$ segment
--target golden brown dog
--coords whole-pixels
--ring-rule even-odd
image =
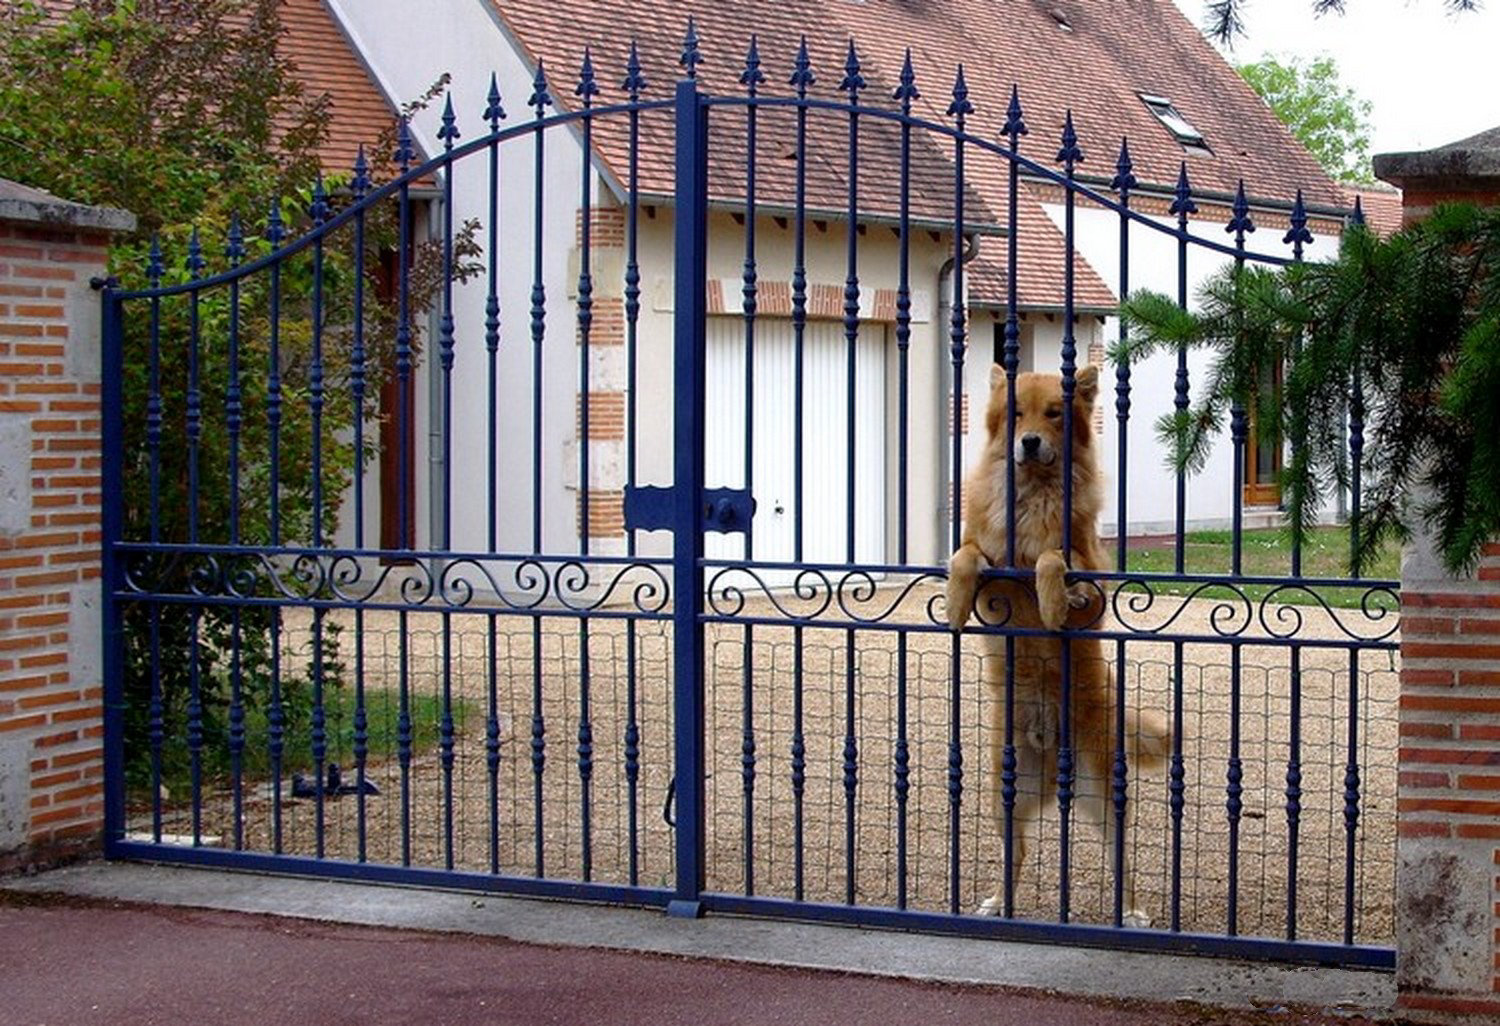
[[[1103,591],[1085,582],[1068,588],[1062,544],[1064,444],[1071,447],[1071,568],[1104,571],[1108,562],[1096,530],[1102,499],[1092,420],[1099,373],[1092,365],[1077,372],[1069,439],[1064,438],[1062,382],[1056,374],[1023,373],[1016,378],[1014,448],[1007,448],[1007,389],[1003,370],[997,365],[991,371],[991,395],[986,415],[987,443],[967,477],[963,542],[951,559],[946,598],[951,627],[961,631],[977,604],[982,620],[1017,627],[1080,630],[1097,622],[1103,610]],[[1017,784],[1014,818],[1013,863],[1005,871],[1014,880],[1048,803],[1056,804],[1063,644],[1057,637],[1014,636],[1013,691]],[[1109,801],[1116,718],[1116,693],[1100,639],[1086,635],[1068,641],[1074,807],[1101,830],[1111,851],[1116,822]],[[1007,647],[1002,635],[982,635],[982,678],[990,690],[990,790],[996,817],[1004,816],[1000,799]],[[1127,755],[1133,768],[1161,764],[1170,748],[1169,726],[1164,715],[1126,709]],[[1007,562],[1007,463],[1014,463],[1014,555],[1017,568],[1035,570],[1035,591],[1019,581],[993,580],[979,587],[981,570]],[[1129,865],[1123,866],[1125,926],[1148,927],[1151,919],[1137,906]],[[980,914],[999,914],[1003,906],[1004,883],[979,909]]]

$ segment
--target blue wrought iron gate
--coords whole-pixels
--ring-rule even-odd
[[[1393,659],[1396,582],[1304,574],[1298,552],[1285,574],[1245,573],[1243,499],[1250,410],[1231,411],[1232,566],[1189,570],[1188,480],[1176,472],[1172,569],[1131,566],[1128,456],[1151,445],[1131,431],[1141,369],[1114,362],[1115,567],[1069,578],[1095,596],[1095,621],[1050,633],[991,605],[963,635],[950,632],[940,593],[963,518],[962,472],[984,440],[970,368],[990,365],[967,267],[985,249],[1001,284],[993,318],[995,387],[1012,399],[998,436],[1013,442],[1015,398],[1030,322],[1016,295],[1028,190],[1051,190],[1064,279],[1058,303],[1061,394],[1078,395],[1077,208],[1113,218],[1119,238],[1116,296],[1130,291],[1133,236],[1175,243],[1179,303],[1189,304],[1189,255],[1276,265],[1302,259],[1310,219],[1340,212],[1263,204],[1289,221],[1289,255],[1250,253],[1247,197],[1194,194],[1185,164],[1170,196],[1138,184],[1124,144],[1111,183],[1077,176],[1083,155],[1069,115],[1055,163],[1024,154],[1020,97],[981,132],[962,72],[929,117],[909,57],[879,103],[852,44],[835,90],[819,86],[805,41],[772,83],[753,39],[734,88],[706,89],[691,27],[673,94],[652,93],[641,57],[630,47],[619,102],[608,102],[586,53],[570,109],[561,112],[540,66],[528,102],[535,116],[509,123],[492,85],[480,137],[462,143],[452,100],[437,125],[441,152],[422,163],[403,121],[383,183],[363,154],[348,180],[272,207],[258,237],[234,221],[216,274],[196,232],[171,266],[156,246],[142,281],[104,289],[108,849],[110,856],[662,906],[681,916],[725,911],[996,937],[1390,967],[1391,807],[1372,828],[1367,805],[1393,801],[1377,662]],[[1070,737],[1071,661],[1062,659],[1050,799],[1028,805],[1013,669],[988,679],[974,645],[1014,647],[1036,637],[1107,651],[1116,694],[1108,776],[1085,779],[1083,739]],[[597,399],[604,300],[618,300],[622,414],[618,531],[605,526]],[[1147,779],[1127,757],[1125,708],[1155,703],[1172,725],[1165,777]],[[619,264],[598,260],[594,223],[606,180],[616,190]],[[544,229],[565,216],[578,228],[559,318],[559,268]],[[1232,245],[1191,230],[1197,199],[1228,209]],[[710,271],[710,253],[739,246],[738,302]],[[1033,568],[997,553],[986,580],[1029,584]],[[1358,513],[1362,402],[1355,386],[1349,436]],[[744,350],[709,349],[709,323],[730,317]],[[743,398],[737,418],[709,406],[709,375]],[[1034,861],[1016,872],[1024,807],[1035,810]],[[1190,408],[1189,356],[1178,352],[1171,406]],[[1107,844],[1071,829],[1083,806],[1095,810]],[[547,158],[578,170],[580,187],[561,195]],[[418,418],[431,423],[428,473],[417,471]],[[1146,884],[1139,912],[1125,890],[1127,857]],[[650,291],[661,253],[670,250],[671,291]],[[756,483],[786,460],[791,495]],[[1140,193],[1169,205],[1170,220],[1131,206]],[[1063,437],[1090,430],[1064,401]],[[874,501],[884,511],[874,532],[856,515]],[[816,325],[836,325],[843,344],[813,339]],[[790,424],[756,417],[778,401]],[[938,382],[946,409],[913,383]],[[790,516],[786,547],[768,532]],[[577,458],[561,486],[558,453]]]

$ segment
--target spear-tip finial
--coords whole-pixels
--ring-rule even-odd
[[[415,157],[415,152],[410,127],[410,117],[404,114],[399,120],[397,134],[397,143],[393,158],[400,166],[403,171],[409,168]]]
[[[590,48],[586,46],[579,74],[579,81],[574,93],[582,98],[585,106],[591,105],[592,97],[600,93],[600,89],[597,83],[595,71],[592,61]]]
[[[758,86],[765,81],[765,76],[761,68],[761,59],[758,48],[758,36],[752,33],[745,59],[745,65],[739,79],[740,84],[744,85],[751,94],[755,92]]]
[[[159,286],[164,270],[163,255],[160,244],[159,236],[153,234],[148,258],[147,273],[153,287]]]
[[[627,91],[633,99],[638,98],[639,94],[646,88],[646,82],[641,65],[636,41],[632,39],[627,64],[627,74],[620,87]]]
[[[455,141],[461,136],[456,124],[456,117],[450,92],[446,97],[444,109],[441,118],[441,124],[437,136],[442,139],[446,150],[451,150]]]
[[[353,176],[351,180],[351,192],[356,200],[362,198],[369,190],[371,183],[369,172],[369,167],[363,143],[358,149],[353,168]]]
[[[947,110],[947,115],[960,117],[973,112],[975,108],[968,98],[969,92],[965,79],[963,63],[959,63],[957,70],[952,92],[952,101]]]
[[[1057,155],[1056,160],[1070,168],[1072,164],[1083,162],[1084,156],[1078,144],[1078,139],[1070,109],[1065,112],[1065,120],[1061,137],[1061,145]]]
[[[679,62],[684,68],[688,78],[692,79],[696,78],[697,66],[703,59],[700,49],[700,41],[697,31],[694,17],[689,15],[686,31],[682,43],[682,50]]]
[[[1242,243],[1244,235],[1255,232],[1255,225],[1251,217],[1243,179],[1239,179],[1236,195],[1232,207],[1232,214],[1225,228],[1226,232],[1236,234],[1237,240]]]
[[[1291,226],[1283,239],[1284,243],[1293,245],[1299,254],[1302,244],[1313,242],[1313,235],[1307,227],[1308,217],[1305,206],[1302,190],[1298,189],[1296,193],[1289,220]]]
[[[1019,136],[1028,134],[1028,129],[1024,121],[1018,86],[1013,83],[1011,96],[1007,107],[1006,120],[1002,129],[1002,134],[1011,137],[1013,147]]]
[[[286,232],[279,199],[273,199],[270,207],[265,235],[266,240],[271,244],[273,248],[277,247],[286,236]]]
[[[899,84],[892,94],[892,99],[900,101],[903,105],[903,109],[909,110],[912,102],[921,96],[915,85],[915,77],[910,48],[908,47],[905,52],[903,63],[899,78]]]
[[[860,63],[853,39],[849,40],[844,69],[844,76],[839,86],[840,90],[848,92],[852,102],[857,99],[858,91],[866,87],[866,81],[862,75]]]
[[[796,88],[798,97],[805,98],[809,87],[816,81],[811,65],[806,36],[802,35],[793,71],[787,82]]]
[[[238,266],[245,254],[245,250],[242,227],[239,215],[236,211],[231,217],[227,238],[225,254],[231,266]]]
[[[492,132],[498,130],[498,123],[506,117],[501,101],[501,95],[499,91],[497,75],[492,72],[490,84],[486,99],[487,104],[483,114],[484,119],[489,122]]]
[[[1197,206],[1191,198],[1191,190],[1185,160],[1180,165],[1179,174],[1173,201],[1169,206],[1169,213],[1178,215],[1185,221],[1188,215],[1197,212]]]
[[[534,108],[539,119],[544,115],[545,108],[553,105],[553,99],[548,88],[543,60],[538,59],[536,71],[533,80],[533,91],[528,100],[528,105]]]
[[[1128,149],[1128,139],[1123,137],[1116,165],[1116,174],[1109,186],[1123,194],[1127,193],[1139,183],[1133,174],[1133,162]]]
[[[1350,219],[1351,224],[1364,226],[1366,223],[1366,218],[1362,206],[1361,196],[1356,194],[1353,208]]]
[[[199,277],[205,265],[202,253],[202,248],[198,229],[196,225],[192,230],[188,247],[187,264],[191,277],[195,279]]]
[[[328,218],[329,208],[326,191],[321,171],[316,176],[311,196],[311,202],[309,208],[309,215],[313,225],[320,225]]]

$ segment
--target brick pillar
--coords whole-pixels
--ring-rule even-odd
[[[89,280],[104,273],[110,232],[132,228],[135,220],[124,213],[65,204],[47,194],[0,180],[0,870],[49,863],[96,846],[101,836],[103,804],[101,640],[100,635],[100,437],[99,300]]]
[[[1403,564],[1398,829],[1397,931],[1399,1006],[1422,1021],[1500,1022],[1500,787],[1500,544],[1487,544],[1477,574],[1464,580],[1449,577],[1430,553],[1414,545]]]

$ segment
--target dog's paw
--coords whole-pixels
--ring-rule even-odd
[[[1071,595],[1065,583],[1066,564],[1060,551],[1056,550],[1042,554],[1036,563],[1035,582],[1039,615],[1043,626],[1049,630],[1060,630],[1065,624],[1071,603]]]
[[[1069,608],[1079,610],[1088,607],[1092,600],[1091,589],[1081,583],[1070,586],[1067,590]]]
[[[945,596],[945,600],[948,623],[951,630],[956,633],[962,631],[968,620],[973,604],[974,597],[972,591],[968,591],[961,586],[957,586],[950,580]]]
[[[978,916],[986,916],[990,917],[999,916],[1003,913],[1003,899],[997,895],[985,899],[976,909],[974,914]]]
[[[955,632],[961,631],[966,624],[973,609],[978,588],[981,562],[976,549],[970,545],[959,549],[952,557],[945,592],[945,604],[949,628]]]
[[[1153,920],[1149,915],[1139,909],[1132,909],[1124,913],[1122,917],[1122,924],[1125,928],[1136,929],[1148,929],[1152,926]]]

